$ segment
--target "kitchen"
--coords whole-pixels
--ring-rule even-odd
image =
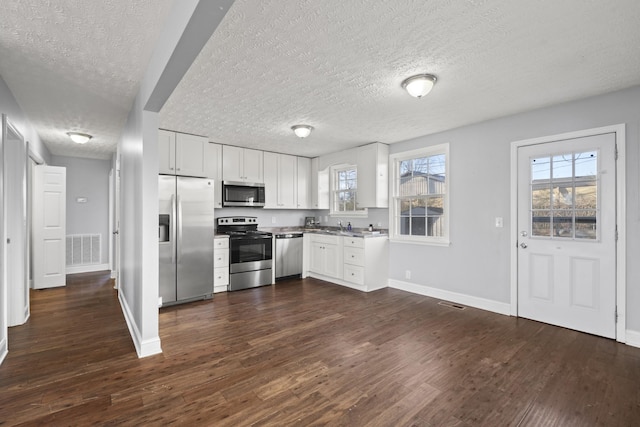
[[[385,228],[388,203],[388,145],[375,143],[312,159],[212,143],[207,138],[164,130],[159,130],[160,209],[159,218],[161,306],[211,297],[214,292],[245,289],[275,283],[280,266],[272,261],[300,266],[289,275],[312,276],[335,281],[354,288],[369,291],[386,286],[387,233]],[[358,170],[357,193],[353,195],[358,211],[326,215],[333,183],[332,166],[351,164]],[[331,269],[315,269],[313,242],[329,239],[338,250]],[[296,260],[284,259],[279,250],[290,243],[280,238],[290,235],[292,231],[307,231],[296,250],[291,250],[288,257],[300,257]],[[346,236],[359,248],[346,251],[352,259],[343,278],[342,241]],[[361,222],[374,221],[373,210],[378,210],[383,218],[367,225],[360,226]],[[365,286],[365,258],[381,268],[366,268],[368,279]],[[180,264],[189,265],[189,257],[180,255],[183,251],[200,261],[187,267]],[[188,198],[186,188],[195,186],[203,188]],[[211,223],[216,217],[215,241],[213,227],[203,229],[202,224]],[[185,218],[198,218],[199,228],[187,221],[181,221]],[[364,256],[364,236],[368,242],[367,257]],[[176,186],[185,188],[182,193],[173,191]],[[374,244],[368,238],[375,238],[380,242]],[[344,221],[344,230],[336,227]],[[328,235],[331,230],[337,231],[335,236]],[[286,219],[281,216],[284,211],[289,215]],[[186,232],[191,238],[183,237]]]
[[[494,407],[499,412],[514,403],[510,390],[543,391],[518,409],[527,415],[544,417],[558,408],[553,400],[566,396],[565,414],[581,409],[606,417],[610,401],[571,401],[586,376],[598,381],[590,390],[601,390],[613,400],[634,396],[636,385],[620,374],[618,360],[638,358],[629,346],[640,346],[639,284],[639,203],[637,191],[639,149],[638,4],[628,1],[607,4],[570,1],[549,5],[533,2],[296,2],[222,2],[107,2],[84,6],[77,2],[12,2],[3,15],[0,106],[38,152],[72,156],[78,152],[65,133],[76,131],[94,134],[86,149],[102,155],[120,181],[121,216],[116,238],[121,249],[115,319],[125,318],[127,341],[117,349],[146,359],[123,365],[110,378],[145,367],[163,374],[183,363],[184,351],[195,345],[200,356],[217,352],[218,339],[234,332],[218,315],[206,319],[219,327],[214,335],[207,324],[188,337],[179,328],[161,336],[159,325],[173,314],[200,306],[213,309],[216,301],[158,309],[159,237],[158,168],[167,154],[159,150],[158,129],[207,136],[205,147],[230,151],[237,162],[251,149],[274,154],[283,171],[300,158],[325,160],[345,184],[353,181],[340,152],[379,141],[389,144],[389,207],[368,208],[367,216],[333,216],[328,208],[277,208],[292,201],[264,200],[275,208],[214,207],[214,218],[254,216],[262,228],[305,226],[307,216],[320,219],[321,225],[367,228],[370,224],[390,231],[386,257],[388,288],[375,292],[360,292],[311,279],[302,281],[318,292],[334,290],[334,298],[306,302],[290,320],[295,325],[322,306],[328,349],[309,376],[308,396],[315,397],[316,376],[356,355],[360,375],[368,380],[385,371],[400,375],[406,386],[392,379],[384,389],[345,385],[338,399],[346,416],[386,409],[405,413],[415,405],[452,401],[458,420],[415,419],[423,424],[490,423],[488,397],[510,395]],[[553,215],[587,225],[594,240],[581,243],[595,248],[603,239],[617,258],[605,264],[615,280],[588,281],[599,271],[586,255],[577,261],[581,279],[593,286],[606,283],[608,321],[615,337],[607,340],[552,327],[559,347],[578,342],[572,352],[535,372],[525,363],[523,376],[510,376],[514,389],[477,390],[476,384],[492,381],[490,369],[510,368],[503,356],[516,354],[514,347],[476,348],[478,341],[495,343],[504,337],[494,325],[533,325],[522,335],[538,337],[536,323],[515,318],[519,314],[518,261],[537,251],[532,229],[519,229],[519,196],[518,153],[558,141],[596,139],[603,134],[608,140],[596,149],[535,154],[542,164],[567,161],[571,169],[585,158],[607,163],[600,181],[615,198],[583,212],[569,209],[539,216],[537,232],[554,229]],[[88,393],[69,394],[53,391],[36,403],[25,401],[35,411],[77,408],[76,402],[100,411],[109,405],[115,413],[130,402],[157,403],[156,410],[189,403],[210,409],[227,398],[230,407],[249,396],[252,412],[274,387],[268,380],[253,397],[244,393],[242,364],[258,366],[250,348],[263,342],[281,350],[276,361],[286,360],[299,345],[296,333],[282,346],[277,304],[270,328],[260,325],[252,332],[269,336],[248,338],[240,361],[231,342],[229,356],[206,365],[223,379],[231,367],[241,383],[213,403],[187,399],[195,394],[163,394],[176,384],[158,378],[130,401],[123,400],[122,389],[104,395],[101,383]],[[306,245],[324,252],[316,266],[302,267],[331,280],[353,274],[350,284],[369,283],[359,272],[367,272],[368,250],[342,236],[315,234],[319,239]],[[458,401],[457,389],[434,398],[441,384],[416,384],[411,371],[399,372],[397,362],[414,355],[420,367],[442,367],[453,351],[463,358],[482,355],[473,374],[452,376],[450,384],[474,387],[469,401]],[[413,190],[446,187],[448,197],[427,194],[409,210],[425,217],[414,224],[397,210],[398,169],[415,151],[439,172],[420,171],[406,181]],[[402,86],[406,79],[426,72],[438,77],[433,91],[422,99],[410,98]],[[379,326],[400,319],[413,321],[409,342],[396,347],[392,337],[408,336],[405,329],[381,336]],[[563,381],[557,375],[542,389],[530,376],[543,377],[553,365],[586,374]],[[425,360],[430,351],[415,347],[414,337],[453,340],[448,348]],[[489,320],[460,328],[429,328],[445,312],[451,326],[472,312]],[[421,243],[396,235],[407,223],[422,232],[440,233],[443,238]],[[402,303],[417,294],[484,310],[451,311],[424,297],[409,308]],[[276,286],[218,294],[221,302],[284,288]],[[343,319],[378,296],[398,295],[397,300],[380,299],[364,318]],[[552,340],[533,341],[534,357],[548,363]],[[562,194],[551,176],[534,182],[537,193]],[[263,161],[247,168],[237,163],[235,181],[269,166]],[[205,381],[197,392],[211,394],[200,364],[194,360],[191,379]],[[337,323],[349,328],[359,340],[331,339]],[[565,177],[592,191],[594,173]],[[299,124],[314,126],[308,138],[298,139],[291,128]],[[0,359],[7,355],[7,323],[0,328]],[[587,348],[604,350],[608,358],[579,359]],[[560,242],[535,260],[542,268],[557,248],[569,248]],[[580,294],[580,310],[602,299]],[[370,358],[384,341],[388,342],[384,360]],[[262,347],[265,363],[274,366],[271,349]],[[104,355],[112,347],[95,348],[85,356]],[[563,192],[563,208],[573,195],[595,192]],[[506,334],[506,341],[517,346],[523,337]],[[347,294],[355,304],[331,304]],[[15,389],[39,384],[30,376]],[[323,411],[325,401],[304,400],[308,409],[319,402]],[[77,365],[90,370],[98,365],[83,360]],[[545,287],[538,286],[536,297],[543,300]],[[101,301],[113,302],[111,288]],[[341,266],[326,259],[343,259]],[[614,372],[599,369],[610,364]]]

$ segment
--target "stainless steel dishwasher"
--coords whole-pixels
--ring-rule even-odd
[[[302,272],[302,257],[303,245],[302,232],[284,232],[275,234],[276,244],[275,253],[275,275],[276,279],[294,276],[300,276]]]

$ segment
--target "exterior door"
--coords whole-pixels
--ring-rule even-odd
[[[616,337],[616,195],[615,133],[602,134],[520,147],[518,150],[518,316],[610,338]]]
[[[41,165],[35,167],[33,211],[33,234],[34,288],[39,289],[62,286],[66,286],[66,168]]]

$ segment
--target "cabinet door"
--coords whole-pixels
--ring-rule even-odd
[[[207,143],[205,150],[205,173],[206,177],[214,180],[214,204],[215,208],[222,208],[222,202],[222,145],[214,143]]]
[[[175,152],[176,134],[173,132],[163,130],[159,130],[158,141],[158,152],[159,174],[169,174],[174,175],[176,174],[175,167]]]
[[[297,159],[295,156],[280,154],[279,156],[278,169],[278,204],[280,208],[293,209],[297,208]]]
[[[274,209],[279,207],[278,196],[278,154],[269,152],[264,152],[264,173],[265,195],[265,204],[264,208],[268,209],[270,208]]]
[[[319,274],[325,274],[325,260],[326,258],[324,248],[326,244],[318,242],[312,241],[311,242],[310,268],[309,266],[310,271]]]
[[[359,147],[357,155],[357,172],[358,176],[357,203],[359,208],[366,208],[370,207],[387,208],[388,204],[388,145],[378,143],[374,143],[365,146]]]
[[[311,209],[311,193],[310,189],[311,179],[311,159],[302,157],[297,157],[297,209]]]
[[[243,174],[243,149],[239,147],[223,145],[223,171],[222,173],[224,181],[244,181]]]
[[[205,177],[205,148],[208,143],[208,138],[199,136],[178,133],[176,136],[176,171],[177,175],[199,177]]]
[[[264,183],[263,162],[263,151],[248,149],[244,149],[243,154],[244,158],[243,163],[243,180],[252,183]]]
[[[324,273],[325,275],[337,278],[341,278],[341,268],[340,268],[343,264],[343,260],[340,254],[339,246],[332,244],[324,244],[325,266]]]

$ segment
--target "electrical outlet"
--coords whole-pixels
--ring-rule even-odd
[[[410,270],[406,270],[405,273],[405,279],[411,279],[411,272]]]
[[[276,224],[277,220],[275,216],[273,216],[272,219],[272,224]]]
[[[503,228],[503,218],[501,217],[496,217],[495,220],[495,227],[498,228]]]
[[[382,227],[382,223],[380,222],[378,222],[377,225],[378,228]]]

